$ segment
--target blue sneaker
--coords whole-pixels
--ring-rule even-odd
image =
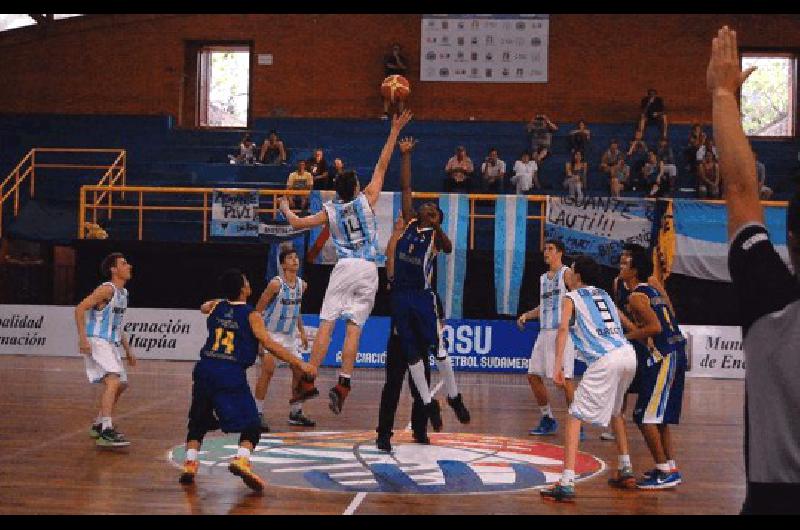
[[[545,436],[554,435],[557,431],[558,425],[556,420],[548,416],[543,416],[541,419],[539,424],[536,428],[529,430],[529,435],[540,436]]]
[[[667,489],[676,487],[680,481],[680,477],[679,473],[670,472],[666,473],[656,469],[650,472],[636,483],[637,488],[646,490]]]
[[[677,468],[673,468],[670,473],[671,474],[676,476],[676,483],[679,484],[682,482],[682,476]],[[657,471],[657,467],[653,469],[645,472],[644,471],[643,476],[648,479],[652,477]]]
[[[559,482],[548,489],[540,490],[540,494],[544,499],[551,500],[558,502],[574,502],[575,498],[575,492],[574,485],[563,485]]]

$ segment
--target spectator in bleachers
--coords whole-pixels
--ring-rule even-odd
[[[284,143],[278,136],[275,130],[272,130],[264,141],[261,148],[259,159],[262,163],[272,165],[285,164],[287,160],[287,157]]]
[[[314,180],[314,187],[317,189],[326,189],[325,187],[328,181],[328,164],[324,157],[323,149],[317,148],[314,152],[313,156],[307,161],[307,167]]]
[[[642,169],[647,159],[649,149],[646,143],[643,139],[643,134],[641,130],[636,130],[634,134],[634,138],[630,143],[629,149],[626,154],[626,159],[630,167],[631,173],[631,179],[629,179],[629,190],[636,191],[642,187],[641,176]]]
[[[504,181],[506,174],[506,163],[499,158],[498,150],[494,147],[490,148],[487,156],[481,167],[481,173],[483,185],[486,192],[493,193],[503,193],[504,189]]]
[[[709,150],[705,155],[703,160],[698,167],[698,198],[704,198],[717,199],[721,197],[720,182],[719,165],[713,153]]]
[[[455,155],[448,160],[445,169],[447,176],[444,183],[444,191],[457,193],[462,192],[469,192],[472,186],[471,175],[474,171],[473,163],[466,153],[465,146],[457,146]]]
[[[384,57],[384,73],[385,77],[392,75],[396,75],[407,76],[408,68],[408,60],[401,53],[401,47],[399,43],[394,43],[391,52]],[[384,97],[383,104],[384,108],[382,118],[385,120],[389,118],[389,111],[390,101]],[[404,107],[404,101],[400,99],[397,103],[398,114],[402,114]]]
[[[766,169],[764,164],[758,160],[758,155],[753,149],[753,155],[755,160],[756,170],[759,186],[759,196],[761,200],[769,200],[772,196],[773,190],[765,184],[766,180]]]
[[[618,198],[621,197],[621,193],[628,183],[630,172],[630,168],[626,163],[624,157],[619,157],[615,165],[611,169],[609,173],[609,184],[612,197]]]
[[[294,190],[312,190],[314,186],[314,179],[311,173],[306,170],[306,160],[299,160],[297,166],[297,170],[289,174],[287,182],[287,189]],[[293,197],[291,201],[295,209],[306,210],[308,206],[308,196],[298,196]]]
[[[587,187],[587,164],[583,159],[583,153],[578,150],[573,153],[570,161],[566,163],[565,168],[566,177],[563,184],[568,190],[570,196],[574,197],[579,200],[583,199],[583,194]]]
[[[577,128],[571,131],[568,138],[571,149],[571,152],[581,151],[585,157],[586,153],[586,149],[590,140],[591,136],[590,130],[587,126],[585,120],[582,119],[578,121]]]
[[[526,150],[521,155],[519,160],[515,161],[513,169],[513,174],[510,179],[511,184],[515,185],[515,194],[527,194],[530,190],[542,188],[537,178],[538,164],[532,158],[530,152]]]
[[[606,176],[611,177],[613,171],[616,167],[619,161],[620,160],[624,160],[624,154],[619,149],[619,144],[617,139],[612,139],[609,148],[603,154],[601,160],[600,169]]]
[[[638,129],[644,133],[646,126],[653,121],[661,125],[661,136],[665,138],[667,135],[668,126],[663,99],[657,95],[657,91],[652,88],[648,90],[647,96],[643,97],[641,101],[641,112]]]
[[[255,164],[255,156],[256,146],[252,140],[250,134],[245,134],[239,145],[239,151],[237,155],[229,155],[229,160],[234,164]]]
[[[706,153],[709,151],[713,153],[714,160],[718,160],[718,156],[716,148],[714,144],[713,138],[706,136],[703,144],[697,149],[696,159],[698,163],[701,163],[705,158]]]
[[[544,114],[537,114],[527,125],[527,130],[529,134],[531,147],[530,150],[532,158],[537,162],[537,166],[540,166],[544,159],[549,155],[551,147],[553,132],[558,131],[558,126],[554,123]]]
[[[696,175],[698,163],[697,156],[697,150],[706,142],[706,133],[702,130],[702,126],[698,123],[694,123],[689,134],[686,148],[684,150],[686,161],[686,169],[689,174],[697,176]]]
[[[662,165],[664,175],[668,178],[670,190],[673,192],[677,189],[677,166],[675,162],[674,154],[667,138],[663,138],[659,141],[656,154]]]
[[[324,184],[324,187],[316,189],[334,190],[336,183],[336,179],[345,172],[345,167],[343,162],[341,158],[336,158],[333,162],[333,168],[329,172],[328,177]]]
[[[648,192],[648,197],[660,197],[669,191],[669,183],[668,179],[665,175],[663,168],[663,163],[659,160],[656,151],[649,151],[647,160],[642,168],[642,179],[646,185]]]

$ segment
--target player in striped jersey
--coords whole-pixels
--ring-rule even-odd
[[[301,351],[298,347],[298,335],[303,350],[308,350],[308,340],[302,323],[301,308],[302,297],[307,284],[297,275],[300,264],[297,252],[292,246],[280,251],[279,260],[284,277],[277,276],[271,280],[263,292],[256,306],[256,311],[262,314],[266,329],[274,340],[285,347],[289,352],[302,360]],[[261,358],[261,368],[255,389],[255,397],[263,432],[270,432],[263,411],[267,390],[275,369],[274,356],[264,354]],[[289,424],[298,426],[313,427],[315,422],[303,414],[299,386],[302,373],[292,366],[292,373]]]
[[[90,429],[90,436],[95,439],[98,446],[121,447],[130,445],[129,441],[113,427],[112,416],[115,405],[127,387],[127,375],[119,350],[120,346],[124,349],[128,363],[133,367],[137,363],[122,329],[123,317],[128,305],[128,292],[124,285],[132,278],[132,267],[121,253],[112,253],[102,261],[100,269],[102,275],[107,281],[100,285],[75,308],[75,318],[79,340],[79,350],[84,356],[87,377],[91,383],[103,383],[104,388],[100,398],[100,410]]]
[[[617,434],[620,463],[625,459],[630,466],[623,420],[620,415],[624,394],[634,375],[636,368],[636,358],[632,347],[625,337],[618,311],[608,294],[602,289],[594,287],[600,278],[599,266],[588,256],[579,256],[572,265],[573,276],[567,285],[573,290],[567,293],[562,305],[562,313],[556,339],[556,357],[554,383],[563,386],[566,381],[563,361],[567,344],[567,334],[571,336],[578,354],[589,366],[576,390],[567,421],[565,443],[564,469],[561,479],[551,488],[540,492],[544,498],[559,501],[574,501],[575,464],[579,443],[579,432],[582,421],[606,426],[611,421]],[[620,444],[625,441],[624,453]]]
[[[651,276],[653,267],[651,259],[645,249],[641,247],[630,251],[629,256],[621,261],[620,275],[630,293],[628,297],[628,308],[631,318],[622,317],[627,330],[626,337],[643,345],[646,352],[645,358],[639,360],[638,372],[640,376],[637,401],[634,411],[634,421],[638,426],[656,463],[656,469],[649,472],[636,485],[643,489],[661,489],[675,487],[681,482],[681,476],[676,467],[670,432],[668,424],[678,424],[682,401],[684,374],[686,369],[685,340],[675,320],[674,315],[667,302],[654,287],[644,282]]]
[[[522,330],[527,321],[538,318],[540,322],[540,331],[536,339],[529,362],[528,380],[542,415],[539,425],[528,432],[532,435],[554,435],[557,430],[557,423],[553,415],[543,377],[553,378],[555,357],[555,341],[560,321],[563,298],[567,291],[565,281],[572,272],[562,261],[565,248],[561,240],[552,239],[545,242],[544,251],[544,259],[550,270],[540,276],[540,304],[532,310],[522,314],[518,319],[518,326]],[[566,381],[563,386],[567,407],[571,404],[574,394],[573,372],[574,368],[574,348],[568,337],[564,361],[564,369]]]
[[[329,391],[330,408],[334,414],[340,414],[344,402],[351,389],[351,377],[354,366],[362,329],[373,308],[378,285],[377,262],[382,259],[378,247],[377,221],[374,208],[380,196],[386,172],[401,129],[411,120],[412,114],[407,110],[393,118],[390,132],[374,170],[370,183],[361,191],[357,176],[354,172],[345,172],[336,179],[337,200],[325,203],[322,210],[316,214],[300,218],[291,211],[285,197],[280,200],[280,209],[294,229],[328,226],[337,254],[338,260],[331,274],[320,313],[320,325],[312,348],[311,363],[319,368],[327,352],[336,321],[341,318],[347,320],[344,344],[342,350],[342,363],[337,384]],[[314,397],[316,390],[312,382],[303,381],[303,398]]]

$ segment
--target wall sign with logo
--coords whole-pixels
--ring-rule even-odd
[[[549,15],[535,14],[508,15],[504,14],[424,14],[422,20],[421,37],[420,80],[427,81],[517,83],[547,83],[549,27]]]

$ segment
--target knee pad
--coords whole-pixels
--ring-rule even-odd
[[[256,426],[254,426],[242,431],[240,435],[239,441],[240,445],[244,440],[249,442],[253,445],[254,449],[258,444],[260,440],[260,429]]]

